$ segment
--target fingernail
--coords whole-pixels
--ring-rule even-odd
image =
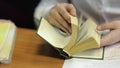
[[[97,29],[100,30],[101,30],[101,26],[98,26]]]
[[[68,33],[67,36],[68,34],[68,36],[72,34]]]
[[[73,13],[74,16],[76,16],[76,13]]]

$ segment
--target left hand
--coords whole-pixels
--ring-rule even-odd
[[[60,29],[64,32],[68,34],[69,36],[72,32],[71,26],[71,22],[70,15],[75,16],[76,16],[76,11],[75,7],[71,4],[65,3],[59,3],[61,4],[56,4],[50,11],[48,14],[47,20],[48,20],[50,24],[54,26],[59,28]]]
[[[120,21],[112,21],[112,22],[104,24],[101,25],[96,28],[101,31],[103,30],[110,29],[110,32],[102,37],[101,40],[101,46],[104,46],[112,44],[120,41]]]

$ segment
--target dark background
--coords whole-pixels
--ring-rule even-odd
[[[13,21],[16,25],[17,27],[21,27],[35,29],[35,24],[33,20],[33,16],[34,10],[37,5],[40,1],[41,0],[0,0],[0,19],[9,19]]]

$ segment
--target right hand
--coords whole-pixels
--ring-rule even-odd
[[[52,24],[54,26],[59,28],[65,32],[69,35],[72,33],[71,27],[71,23],[70,16],[68,15],[76,16],[76,11],[73,5],[72,4],[62,3],[60,4],[58,4],[53,7],[50,11],[48,15],[47,19],[51,25]]]
[[[120,20],[116,21],[113,21],[109,23],[103,24],[97,27],[97,29],[102,31],[103,30],[110,29],[110,32],[107,34],[103,36],[102,35],[101,42],[101,46],[104,46],[113,44],[117,42],[120,42]]]

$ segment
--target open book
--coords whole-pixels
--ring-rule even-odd
[[[95,22],[92,19],[88,18],[87,20],[83,21],[83,16],[81,16],[79,22],[78,21],[77,17],[75,17],[71,16],[71,22],[72,34],[69,36],[65,36],[60,33],[59,30],[54,27],[50,24],[43,18],[41,18],[40,24],[38,29],[37,34],[44,39],[59,51],[62,56],[63,54],[63,56],[68,58],[69,57],[77,57],[88,58],[92,58],[103,59],[104,49],[105,48],[99,48],[100,46],[100,42],[101,32],[97,31],[96,26],[97,26]],[[81,24],[82,22],[82,26]]]

